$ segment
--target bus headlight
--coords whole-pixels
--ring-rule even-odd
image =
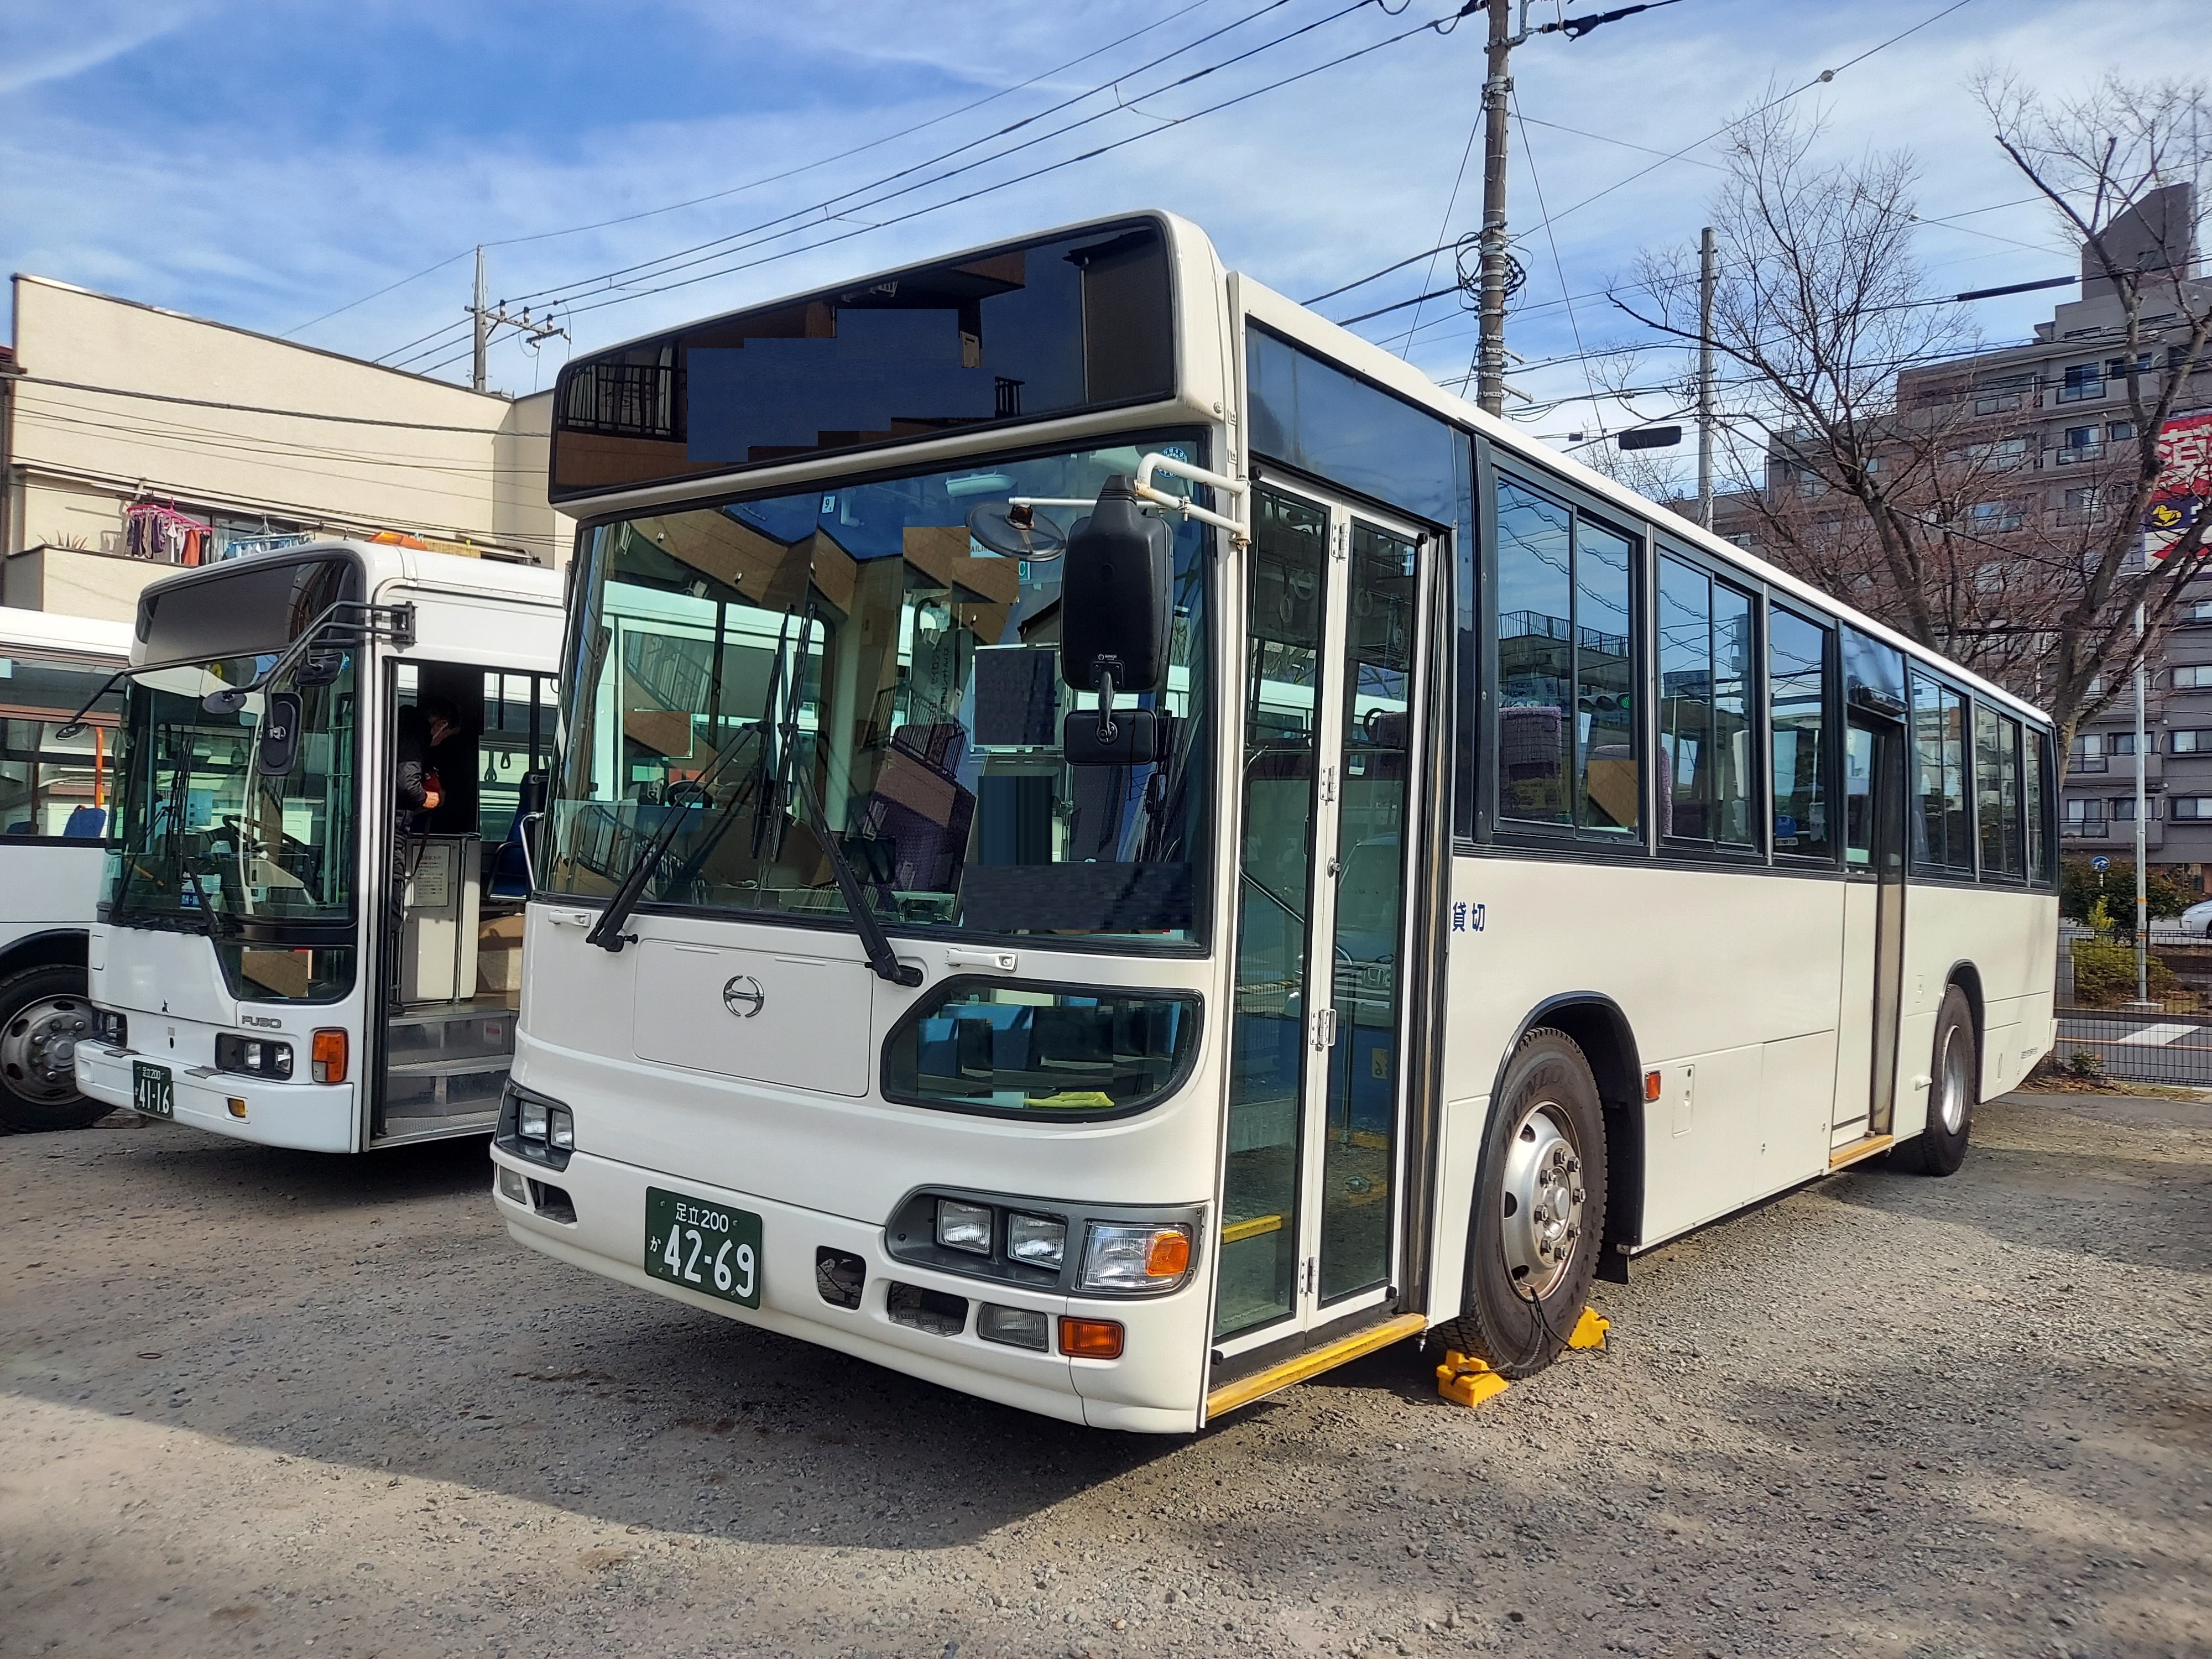
[[[1064,1261],[1066,1230],[1064,1221],[1015,1212],[1007,1215],[1006,1253],[1011,1260],[1058,1272]]]
[[[495,1144],[507,1152],[553,1170],[565,1169],[575,1146],[573,1112],[567,1106],[508,1079],[502,1096],[499,1120],[494,1134]]]
[[[937,1242],[945,1247],[987,1256],[992,1251],[994,1212],[990,1206],[942,1198],[937,1203],[935,1229]]]
[[[1080,1282],[1082,1289],[1111,1291],[1155,1291],[1174,1288],[1188,1274],[1192,1259],[1191,1229],[1182,1225],[1156,1226],[1091,1222],[1087,1230]]]
[[[227,1033],[216,1036],[215,1048],[216,1067],[220,1071],[278,1080],[289,1080],[293,1073],[293,1054],[290,1044]]]

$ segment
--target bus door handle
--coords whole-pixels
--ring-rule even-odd
[[[1018,952],[958,946],[951,946],[946,949],[945,959],[948,965],[954,968],[983,969],[1010,974],[1018,970],[1019,958]]]
[[[1312,1030],[1312,1046],[1318,1050],[1334,1047],[1337,1039],[1337,1011],[1333,1006],[1316,1011],[1311,1017]]]

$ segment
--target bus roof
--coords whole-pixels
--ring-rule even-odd
[[[82,653],[121,659],[127,655],[132,635],[132,627],[127,623],[18,608],[0,606],[0,648],[11,646]]]
[[[1568,482],[1779,591],[1895,647],[1909,658],[1938,666],[1986,698],[2046,726],[2050,717],[2033,705],[1758,556],[1680,517],[1568,455],[1551,449],[1431,381],[1427,375],[1374,343],[1241,273],[1228,272],[1231,293],[1243,310],[1367,380],[1562,477]],[[959,251],[926,262],[929,268],[981,260],[1007,246],[1084,234],[1105,226],[1141,219],[1155,221],[1164,229],[1179,283],[1224,270],[1205,230],[1178,215],[1159,210],[1134,208]],[[718,319],[765,310],[829,292],[861,290],[924,266],[910,263],[839,283],[717,314],[697,323],[660,329],[574,359],[562,375],[591,361],[614,359],[627,349],[706,326]],[[830,466],[880,464],[880,456],[846,453],[796,460],[793,471],[804,477]],[[648,497],[692,483],[711,484],[711,472],[696,480],[670,480],[592,493]],[[781,477],[780,470],[760,469],[770,477]]]

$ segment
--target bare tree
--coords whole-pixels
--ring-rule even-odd
[[[2157,477],[2158,428],[2203,351],[2203,327],[2184,328],[2176,360],[2142,362],[2138,441],[2124,464],[2069,471],[2063,501],[2047,501],[2032,416],[2039,396],[1978,397],[1967,360],[1981,345],[1962,307],[1933,295],[1914,254],[1913,161],[1900,153],[1821,165],[1812,158],[1818,125],[1765,109],[1734,130],[1728,179],[1713,207],[1722,267],[1714,307],[1714,345],[1729,368],[1735,499],[1755,520],[1755,538],[1778,562],[1934,649],[2045,703],[2066,734],[2117,692],[2137,658],[2133,607],[2144,604],[2153,646],[2173,610],[2206,526],[2196,524],[2162,566],[2139,559],[2136,529]],[[1650,328],[1686,343],[1698,339],[1696,255],[1687,248],[1645,256],[1621,308]],[[2108,224],[2154,187],[2139,163],[2140,179],[2092,181],[2079,223]],[[2111,106],[2149,111],[2160,133],[2202,105],[2202,94],[2135,94],[2114,85]],[[2015,156],[2052,155],[2058,127],[2087,129],[2115,118],[2104,105],[2047,118]],[[2172,338],[2163,297],[2125,336],[2132,366],[2142,343]],[[2126,273],[2137,286],[2203,287],[2146,266]],[[2039,106],[1999,88],[2017,132]],[[2178,146],[2166,143],[2158,165],[2171,167]],[[2125,141],[2100,149],[2119,161]]]
[[[2203,81],[2132,83],[2108,75],[2083,97],[2045,100],[2008,77],[1985,75],[1975,86],[2000,144],[2084,252],[2084,298],[2100,280],[2118,304],[2118,338],[2135,443],[2100,488],[2100,504],[2109,509],[2085,551],[2080,592],[2055,618],[2043,665],[2045,697],[2069,737],[2080,719],[2103,708],[2172,616],[2212,532],[2212,512],[2199,510],[2157,558],[2146,558],[2142,530],[2167,463],[2160,443],[2197,370],[2212,365],[2212,284],[2196,275],[2212,179],[2212,101]],[[2137,645],[2134,613],[2139,605],[2149,629]]]

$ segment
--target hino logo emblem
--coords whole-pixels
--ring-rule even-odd
[[[749,1018],[757,1016],[764,1007],[765,995],[760,982],[751,975],[739,975],[726,981],[722,991],[722,1000],[728,1011],[740,1018]]]

